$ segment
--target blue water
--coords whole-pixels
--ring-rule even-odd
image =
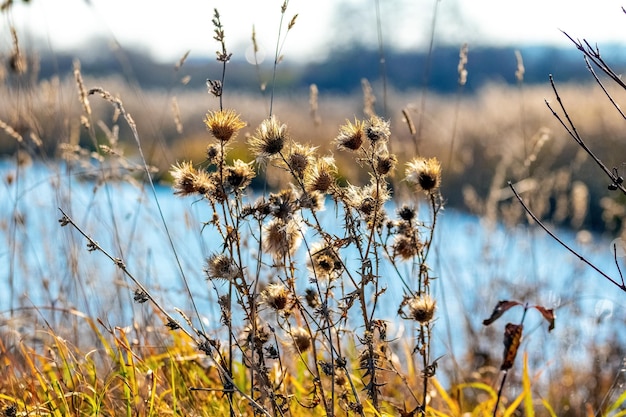
[[[61,209],[68,213],[81,228],[114,256],[123,259],[129,271],[172,313],[175,306],[193,315],[194,307],[200,314],[200,320],[210,329],[220,327],[215,293],[203,275],[204,260],[212,251],[219,251],[218,239],[209,227],[202,231],[202,223],[211,219],[212,212],[205,202],[175,197],[169,187],[157,185],[156,196],[147,186],[97,181],[98,171],[89,171],[97,178],[83,181],[80,169],[56,165],[49,167],[38,165],[17,169],[12,163],[0,163],[0,238],[3,243],[0,249],[0,319],[17,316],[23,311],[36,306],[43,317],[49,309],[76,309],[113,325],[125,326],[148,315],[146,305],[132,304],[132,292],[136,287],[101,253],[87,251],[86,241],[73,227],[60,227]],[[525,324],[524,350],[537,353],[538,366],[557,364],[565,358],[585,361],[585,349],[592,342],[610,341],[613,336],[622,344],[624,334],[615,330],[623,327],[626,316],[626,295],[576,258],[538,228],[490,226],[478,217],[454,209],[445,209],[437,221],[434,249],[428,262],[434,277],[433,294],[439,303],[433,343],[435,356],[444,355],[459,361],[467,350],[495,349],[500,351],[502,330],[507,321],[520,321],[521,309],[513,309],[487,329],[482,324],[499,300],[512,299],[557,309],[556,329],[550,335],[540,315],[529,311]],[[399,318],[396,312],[404,291],[392,270],[381,269],[381,285],[387,288],[377,316],[389,321],[389,339],[412,335],[411,324]],[[611,237],[593,236],[592,243],[578,244],[574,232],[559,230],[560,237],[611,276],[619,278],[610,247]],[[332,202],[328,202],[321,221],[340,232]],[[307,275],[303,273],[299,288],[307,287]],[[427,221],[427,208],[421,208],[420,217]],[[410,265],[400,272],[410,278]],[[195,306],[191,305],[188,290],[192,292]],[[172,237],[170,243],[164,224]],[[623,258],[618,258],[624,271]]]

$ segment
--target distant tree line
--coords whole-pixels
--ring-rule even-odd
[[[168,63],[157,62],[147,53],[137,50],[111,51],[104,44],[97,46],[98,54],[81,58],[81,52],[41,56],[41,76],[45,78],[54,75],[71,74],[73,58],[80,57],[83,75],[99,77],[120,74],[129,81],[147,89],[168,87],[184,76],[190,76],[185,88],[194,89],[203,89],[207,78],[214,78],[219,72],[218,64],[212,59],[188,59],[178,71],[174,70],[176,62]],[[299,63],[286,60],[279,65],[276,84],[278,90],[304,90],[314,82],[321,91],[336,93],[349,93],[361,90],[361,78],[366,78],[373,83],[381,80],[380,56],[376,50],[357,46],[329,55],[330,59],[317,63]],[[385,57],[385,69],[388,85],[399,90],[413,89],[426,87],[433,92],[452,93],[458,90],[457,66],[459,59],[459,49],[454,47],[437,47],[430,58],[426,53],[389,51]],[[547,83],[549,74],[553,74],[558,82],[589,81],[589,75],[585,66],[581,64],[581,54],[574,48],[562,48],[534,46],[519,49],[524,63],[525,71],[523,83],[528,84]],[[515,76],[517,65],[514,47],[470,47],[467,68],[469,75],[465,91],[470,94],[489,82],[513,84],[518,82]],[[235,56],[230,63],[227,82],[230,88],[240,90],[259,91],[259,82],[268,82],[271,78],[271,67],[265,62],[261,68],[263,80],[259,81],[256,69],[242,58]],[[615,68],[626,67],[626,56],[617,54],[618,46],[609,46],[601,50]],[[426,77],[428,64],[431,68]]]

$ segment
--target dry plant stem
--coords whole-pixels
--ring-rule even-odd
[[[135,123],[132,117],[125,109],[121,100],[112,96],[110,93],[99,87],[95,87],[88,91],[88,95],[98,94],[105,100],[114,105],[126,121],[133,134],[146,176],[150,186],[157,207],[161,222],[167,235],[169,244],[176,261],[183,282],[196,316],[200,319],[200,315],[190,289],[189,284],[176,249],[170,232],[158,199],[157,193],[152,178],[146,159],[143,153],[143,149]],[[199,319],[201,329],[205,332],[204,325]]]
[[[610,93],[606,89],[604,85],[600,80],[596,73],[593,69],[591,65],[587,56],[585,56],[584,59],[587,67],[590,72],[594,78],[596,82],[601,88],[611,103],[619,113],[622,117],[622,118],[626,120],[626,116],[619,106],[614,100]]]
[[[381,75],[383,86],[383,117],[387,117],[387,80],[386,63],[384,47],[382,28],[380,6],[380,0],[375,0],[377,34],[379,51],[379,58]],[[390,142],[389,145],[389,152],[392,153],[392,147]]]
[[[554,82],[552,75],[550,75],[550,82],[556,97],[558,103],[561,108],[568,123],[566,124],[560,116],[553,109],[547,100],[545,102],[555,118],[560,122],[567,132],[574,140],[594,161],[605,173],[610,179],[612,184],[614,184],[622,193],[626,194],[626,189],[622,183],[619,180],[618,176],[605,165],[586,144],[580,135],[579,135],[575,126],[571,120],[563,104]]]
[[[626,83],[622,79],[621,75],[614,72],[601,56],[598,46],[592,47],[587,40],[583,39],[583,41],[575,40],[568,34],[562,30],[563,34],[574,43],[575,47],[583,53],[587,57],[608,76],[619,85],[626,90]]]
[[[69,224],[83,236],[88,242],[88,249],[91,251],[96,250],[102,253],[118,267],[145,295],[149,300],[164,316],[172,327],[181,331],[187,336],[198,344],[200,343],[196,336],[207,341],[208,339],[204,332],[192,326],[193,333],[184,327],[170,314],[163,308],[142,284],[127,268],[123,260],[113,256],[103,248],[91,237],[80,228],[74,221],[63,209],[59,208],[63,216],[60,220],[62,226]],[[226,378],[230,386],[248,400],[253,407],[259,412],[269,417],[271,415],[266,411],[251,397],[242,390],[236,386],[232,378],[219,362],[215,361],[213,357],[209,356],[212,360],[220,372],[221,376]],[[191,321],[186,322],[191,325]]]
[[[417,140],[415,146],[415,153],[419,154],[417,147],[417,143],[422,139],[423,119],[425,114],[426,100],[426,94],[430,78],[430,74],[432,65],[435,36],[438,11],[438,7],[441,0],[435,0],[435,4],[431,24],[431,28],[428,54],[423,76],[421,97],[418,124],[418,128],[416,136]]]
[[[626,292],[626,285],[621,284],[601,270],[596,266],[574,250],[565,243],[542,223],[525,203],[511,182],[509,180],[508,184],[517,199],[523,207],[524,209],[538,225],[560,244],[579,259],[592,268],[606,279],[623,291]]]
[[[273,112],[273,106],[277,68],[280,59],[281,41],[282,32],[284,19],[286,10],[288,6],[289,0],[285,0],[281,7],[281,16],[279,24],[278,33],[275,51],[272,79],[272,87],[271,91],[269,116],[272,116]]]

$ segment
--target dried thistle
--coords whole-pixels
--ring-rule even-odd
[[[278,219],[274,219],[265,226],[265,237],[263,244],[265,251],[273,256],[277,260],[281,260],[288,256],[293,255],[300,245],[301,239],[301,235],[300,228],[296,220],[292,219],[285,221]]]
[[[237,267],[231,258],[224,254],[220,253],[214,253],[207,258],[204,271],[208,279],[221,279],[231,281],[237,276]]]
[[[421,157],[418,157],[407,163],[407,167],[405,172],[406,176],[406,181],[414,185],[418,189],[420,189],[430,193],[437,189],[440,185],[441,181],[441,167],[439,161],[435,158],[426,159]]]
[[[433,319],[436,308],[436,301],[429,295],[425,294],[423,295],[410,298],[407,302],[408,308],[409,318],[419,322],[421,324],[425,324],[429,322]]]
[[[195,168],[193,166],[191,162],[186,161],[173,166],[170,172],[173,178],[174,195],[184,196],[196,194],[200,194],[203,195],[211,192],[215,187],[209,175],[204,171],[199,171]]]
[[[293,346],[298,353],[302,353],[308,350],[311,346],[311,337],[308,331],[302,327],[298,327],[290,331],[290,335],[292,339]]]
[[[218,144],[213,143],[208,145],[206,151],[207,160],[211,164],[215,165],[219,165],[223,160],[223,147]]]
[[[225,179],[227,184],[230,189],[239,190],[246,188],[250,184],[252,180],[256,175],[255,171],[251,167],[249,163],[246,163],[240,160],[233,161],[233,165],[226,168],[226,172]]]
[[[329,156],[317,159],[314,165],[312,165],[310,170],[307,170],[304,178],[305,190],[310,193],[316,192],[325,193],[329,192],[335,183],[336,166],[333,158]]]
[[[257,160],[265,160],[270,158],[281,152],[288,139],[287,128],[286,124],[281,124],[273,114],[269,119],[265,119],[256,130],[255,135],[251,137],[248,141],[250,147],[250,151],[254,154]]]
[[[269,284],[263,291],[261,295],[265,303],[273,309],[277,311],[282,311],[287,307],[289,300],[289,293],[287,288],[282,284]]]
[[[416,208],[405,205],[402,205],[397,211],[399,217],[403,220],[409,222],[413,220],[416,216],[417,212]]]
[[[319,297],[319,296],[316,290],[312,288],[307,288],[305,291],[305,299],[307,303],[308,306],[315,309],[319,307],[321,304]]]
[[[376,173],[382,176],[387,175],[394,170],[397,163],[397,159],[396,156],[387,152],[381,152],[380,154],[376,155],[375,160],[375,165]]]
[[[298,178],[303,178],[304,174],[308,167],[312,165],[315,161],[315,154],[318,147],[314,147],[293,142],[289,148],[285,156],[285,159],[279,162],[279,166],[293,173]]]
[[[314,268],[320,273],[324,275],[327,275],[334,271],[340,271],[343,267],[343,263],[333,248],[322,244],[315,244],[311,246],[311,260]]]
[[[364,123],[364,130],[367,138],[373,143],[378,143],[387,142],[390,136],[390,123],[379,117],[374,115]]]
[[[346,120],[346,124],[340,127],[340,131],[338,136],[334,140],[338,148],[342,150],[355,151],[359,150],[364,140],[365,133],[364,130],[364,123],[357,119],[353,125],[349,120]]]
[[[292,189],[288,188],[276,193],[271,193],[268,199],[268,205],[269,209],[268,214],[270,214],[274,217],[280,220],[285,221],[289,220],[296,213],[297,205],[296,197]]]
[[[418,255],[421,249],[422,245],[419,241],[417,241],[413,235],[398,235],[395,239],[392,246],[394,256],[398,256],[404,260],[409,260]]]
[[[204,121],[207,128],[212,135],[223,143],[235,138],[239,130],[246,126],[246,123],[241,120],[239,115],[233,109],[225,109],[227,110],[209,111],[206,115]]]

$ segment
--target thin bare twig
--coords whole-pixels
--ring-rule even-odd
[[[621,284],[600,269],[561,240],[555,233],[550,230],[542,223],[525,203],[515,188],[511,181],[508,181],[508,185],[526,212],[542,229],[566,249],[577,257],[586,264],[592,268],[606,279],[626,293],[626,285]]]
[[[562,116],[558,115],[547,100],[545,102],[555,118],[560,122],[567,132],[574,140],[594,161],[605,173],[609,178],[616,188],[622,191],[622,193],[626,194],[626,189],[622,183],[618,175],[607,167],[595,154],[587,145],[579,134],[566,109],[558,92],[552,75],[550,74],[549,79],[559,105],[567,121],[567,124],[563,121]]]

